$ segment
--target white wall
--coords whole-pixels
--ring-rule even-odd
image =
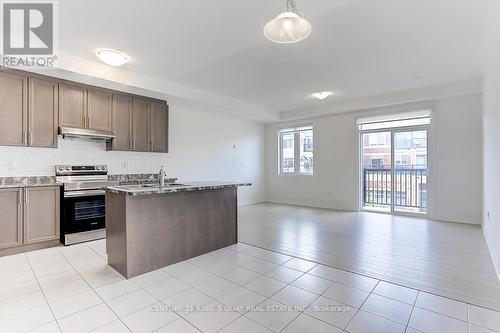
[[[431,193],[429,197],[429,214],[432,219],[479,224],[481,220],[482,194],[482,169],[481,98],[479,94],[465,96],[456,97],[430,102],[409,104],[402,106],[375,109],[328,116],[285,123],[271,124],[267,126],[267,197],[269,201],[354,211],[358,209],[358,135],[355,123],[355,118],[368,114],[393,113],[432,107],[433,113],[429,158],[433,173]],[[313,122],[314,130],[315,167],[313,176],[280,176],[277,171],[278,155],[277,129],[283,125]]]
[[[239,189],[239,204],[265,201],[265,153],[265,132],[264,125],[208,112],[202,110],[200,105],[180,101],[170,102],[170,121],[169,144],[170,150],[169,154],[125,152],[107,152],[102,141],[79,139],[59,139],[59,149],[12,147],[0,147],[0,176],[19,176],[54,175],[54,164],[107,164],[111,173],[157,173],[161,165],[165,165],[168,176],[178,177],[181,181],[210,180],[253,182],[253,187],[243,187]]]
[[[500,89],[500,3],[497,1],[491,1],[489,10],[490,18],[487,29],[489,45],[484,72],[483,89],[483,112],[484,118],[483,122],[484,130],[484,213],[489,212],[489,216],[484,215],[483,222],[483,230],[500,280]]]

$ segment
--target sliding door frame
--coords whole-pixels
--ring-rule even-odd
[[[431,180],[431,171],[430,137],[432,122],[432,120],[430,125],[406,126],[389,128],[385,128],[373,130],[358,130],[358,189],[359,211],[396,215],[414,217],[430,218],[430,210],[429,199],[432,195],[430,190],[432,186],[430,186]],[[425,213],[421,213],[403,212],[394,210],[395,202],[395,150],[394,141],[395,133],[418,131],[421,131],[426,130],[427,169],[427,204]],[[371,133],[383,133],[385,132],[390,132],[391,136],[391,198],[390,211],[383,211],[372,209],[366,209],[363,204],[364,202],[364,185],[365,187],[363,176],[363,135]]]

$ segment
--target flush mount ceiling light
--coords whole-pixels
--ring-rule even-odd
[[[317,92],[312,94],[312,96],[316,98],[316,99],[323,100],[327,98],[332,95],[333,95],[333,92],[327,91],[323,91],[321,92]]]
[[[281,13],[275,18],[268,22],[264,27],[264,33],[265,37],[274,42],[279,43],[293,43],[298,42],[308,37],[312,30],[311,24],[297,13],[296,5],[294,0],[287,0],[286,5],[286,12]]]
[[[124,64],[129,61],[130,57],[126,54],[120,51],[111,49],[106,49],[102,48],[96,50],[95,53],[98,58],[106,64],[107,64],[111,66],[120,66]]]

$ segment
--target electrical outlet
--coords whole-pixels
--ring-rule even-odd
[[[7,168],[10,169],[14,169],[15,167],[15,162],[12,161],[8,161],[7,164]]]

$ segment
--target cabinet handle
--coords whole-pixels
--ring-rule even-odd
[[[22,197],[22,190],[19,190],[18,193],[18,205],[21,205],[22,199],[21,195]]]
[[[27,189],[24,189],[24,200],[25,204],[28,204],[28,196]]]
[[[28,131],[27,137],[28,137],[27,141],[29,146],[33,145],[32,144],[32,137],[30,132]]]

